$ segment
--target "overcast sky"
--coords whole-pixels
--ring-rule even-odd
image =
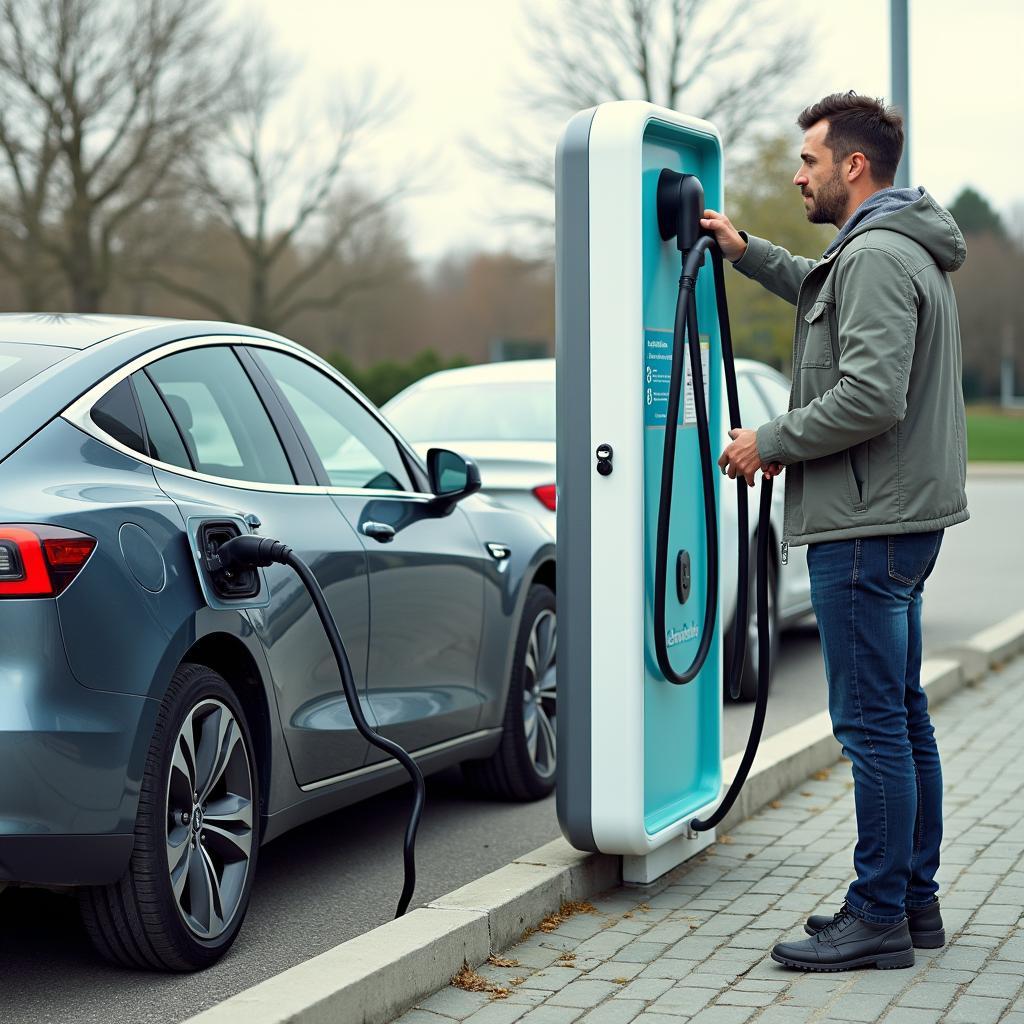
[[[387,181],[402,177],[405,154],[426,165],[430,191],[406,204],[413,251],[430,259],[456,247],[498,248],[515,236],[492,215],[497,201],[506,211],[517,198],[502,179],[483,170],[465,145],[469,138],[493,144],[512,123],[524,131],[531,128],[510,101],[517,76],[527,77],[525,0],[389,0],[385,4],[358,0],[234,0],[242,13],[262,13],[279,43],[294,55],[301,70],[299,85],[308,98],[323,94],[339,78],[367,72],[405,89],[406,101],[392,127],[365,156]],[[1021,49],[1024,7],[1019,0],[911,0],[911,178],[947,204],[964,184],[975,184],[1003,213],[1024,200],[1024,80]],[[889,0],[836,4],[815,0],[767,0],[780,19],[803,28],[811,42],[811,60],[793,89],[794,110],[828,92],[849,88],[875,95],[889,95]],[[794,158],[799,149],[799,133],[793,128]],[[778,126],[789,130],[792,117]]]

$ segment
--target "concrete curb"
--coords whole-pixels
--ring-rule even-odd
[[[500,869],[442,897],[400,919],[385,924],[240,993],[190,1019],[187,1024],[353,1024],[386,1024],[425,996],[445,986],[464,962],[477,967],[493,952],[500,952],[568,900],[582,900],[621,882],[621,857],[578,852],[559,838]],[[827,712],[819,713],[763,741],[743,792],[717,832],[724,833],[815,772],[835,764],[840,755]],[[926,659],[922,666],[922,683],[933,706],[1024,650],[1024,614],[1023,610],[952,649],[948,657]],[[727,758],[722,771],[727,780],[734,775],[742,754]]]

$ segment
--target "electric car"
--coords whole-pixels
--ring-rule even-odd
[[[383,406],[388,418],[421,454],[438,444],[456,444],[479,463],[485,491],[504,504],[530,513],[555,536],[555,359],[503,362],[436,372],[407,388]],[[773,538],[769,593],[771,647],[775,651],[779,630],[799,620],[811,610],[805,548],[791,548],[787,565],[780,563],[785,474],[775,481],[772,511]],[[737,382],[744,425],[754,428],[788,410],[789,380],[766,364],[748,359],[736,359]],[[727,624],[725,642],[726,660],[730,660],[736,600],[736,490],[731,484],[720,491],[721,583],[722,621]],[[741,681],[741,700],[753,700],[756,694],[757,630],[755,575],[751,572],[748,653]],[[748,508],[751,534],[751,561],[754,565],[758,492],[750,491]],[[723,437],[729,425],[723,421]]]
[[[530,800],[552,791],[555,771],[555,567],[552,540],[533,520],[475,493],[480,481],[473,463],[452,452],[434,454],[428,469],[373,406],[325,361],[285,338],[233,324],[102,316],[0,315],[0,882],[77,887],[86,928],[98,950],[111,961],[142,968],[189,970],[209,965],[227,950],[242,924],[261,844],[308,820],[406,781],[405,772],[356,732],[329,641],[301,580],[281,564],[246,575],[210,571],[222,540],[245,530],[289,544],[314,571],[348,651],[364,715],[379,732],[412,752],[425,773],[460,762],[471,784],[502,799]]]

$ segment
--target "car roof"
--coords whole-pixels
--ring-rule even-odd
[[[555,380],[556,359],[552,358],[526,360],[515,360],[462,367],[438,371],[423,378],[413,386],[418,390],[498,383],[518,383],[551,382]],[[780,376],[772,366],[756,360],[737,358],[735,362],[737,370],[744,372],[766,372],[772,375]]]
[[[515,360],[455,368],[436,372],[422,379],[417,386],[427,388],[485,384],[490,383],[553,382],[555,378],[555,358]]]
[[[0,343],[37,344],[75,349],[83,349],[106,339],[132,330],[175,322],[167,318],[120,315],[57,313],[0,313]]]

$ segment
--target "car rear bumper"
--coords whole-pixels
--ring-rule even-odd
[[[130,857],[141,777],[159,703],[143,697],[87,688],[72,676],[64,651],[55,603],[47,600],[21,601],[3,600],[0,605],[3,642],[0,646],[0,882],[29,882],[43,884],[94,884],[116,880],[123,872]]]

